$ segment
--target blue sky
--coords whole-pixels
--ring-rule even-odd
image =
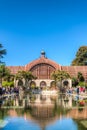
[[[72,60],[75,58],[75,55],[77,51],[80,46],[87,45],[87,0],[0,0],[0,41],[7,50],[7,54],[4,58],[3,61],[5,61],[7,66],[8,65],[25,65],[30,62],[40,57],[40,53],[42,49],[46,52],[46,56],[49,58],[62,65],[70,65]]]

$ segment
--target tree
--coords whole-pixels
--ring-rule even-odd
[[[85,84],[85,82],[84,83],[85,80],[81,72],[78,72],[76,77],[72,77],[72,86],[76,87],[78,85],[82,86],[82,84]],[[83,86],[85,86],[83,85]]]
[[[66,71],[62,71],[58,70],[54,72],[51,74],[52,79],[56,82],[55,83],[56,85],[58,81],[59,82],[61,83],[60,87],[62,87],[62,80],[70,78],[70,76]]]
[[[51,74],[51,75],[54,80],[59,81],[63,81],[61,80],[66,79],[70,77],[70,76],[66,71],[62,71],[58,70],[54,72]]]
[[[0,63],[2,63],[1,59],[5,56],[3,55],[6,55],[6,49],[3,49],[3,47],[1,43],[0,44]]]
[[[10,73],[10,71],[8,71],[8,72],[4,77],[2,82],[2,86],[6,86],[7,88],[7,86],[11,87],[12,86],[13,88],[14,84],[14,78],[15,76],[14,75]]]
[[[2,81],[2,86],[5,87],[10,86],[8,87],[13,87],[14,85],[14,81],[8,81],[10,82],[6,81]]]
[[[76,58],[72,61],[71,65],[76,66],[82,66],[87,65],[87,46],[81,46],[78,50],[76,54]]]
[[[31,79],[36,79],[36,77],[32,75],[33,74],[29,71],[19,71],[16,75],[16,79],[20,80],[24,79],[25,81],[25,85],[23,85],[27,88],[29,85],[29,81],[33,80]]]
[[[80,82],[84,82],[85,80],[81,72],[78,72],[77,77],[79,81]]]
[[[78,83],[78,78],[76,77],[72,77],[72,86],[75,87],[77,86],[79,82]]]
[[[0,84],[2,87],[2,80],[8,75],[10,75],[10,70],[9,69],[4,66],[6,65],[0,65]]]

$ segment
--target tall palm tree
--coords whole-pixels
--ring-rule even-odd
[[[6,55],[6,49],[3,49],[3,46],[0,42],[0,63],[2,63],[1,59],[5,56],[3,55]]]
[[[32,75],[33,74],[29,71],[19,71],[16,75],[16,79],[20,80],[23,79],[25,80],[25,85],[23,85],[27,88],[29,85],[29,81],[33,80],[31,79],[36,79],[36,77]]]
[[[62,71],[58,70],[54,72],[51,74],[52,79],[56,82],[55,83],[56,85],[59,81],[60,84],[60,87],[62,87],[62,80],[70,78],[70,76],[66,71]]]

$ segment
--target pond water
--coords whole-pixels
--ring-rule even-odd
[[[78,102],[71,96],[62,95],[50,96],[44,95],[44,96],[36,94],[32,94],[34,95],[29,95],[23,96],[25,95],[13,96],[7,98],[1,99],[0,100],[0,130],[66,130],[87,130],[87,127],[82,124],[82,121],[87,121],[87,107],[80,107],[78,106]]]

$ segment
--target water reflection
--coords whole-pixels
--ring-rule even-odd
[[[40,130],[40,129],[39,125],[29,120],[25,120],[24,118],[20,117],[19,118],[15,117],[14,118],[8,117],[9,118],[4,119],[8,121],[8,123],[4,128],[4,130],[10,130],[8,129],[13,130],[31,130],[29,129],[36,130]],[[2,130],[3,130],[3,129],[2,128]]]
[[[30,129],[37,130],[54,130],[52,129],[59,130],[63,130],[67,129],[72,130],[85,130],[85,126],[84,128],[81,124],[79,125],[78,119],[87,119],[87,108],[79,108],[77,105],[76,101],[73,100],[73,97],[64,95],[53,96],[49,96],[43,95],[45,96],[40,95],[36,95],[32,94],[34,95],[26,95],[12,96],[8,98],[4,99],[2,99],[0,114],[0,119],[8,121],[8,124],[3,128],[0,130],[22,130],[26,129],[26,130]]]
[[[77,130],[78,129],[76,124],[72,119],[68,118],[63,118],[62,120],[58,120],[53,124],[47,126],[46,129],[47,130],[65,130],[63,129],[70,130]]]

